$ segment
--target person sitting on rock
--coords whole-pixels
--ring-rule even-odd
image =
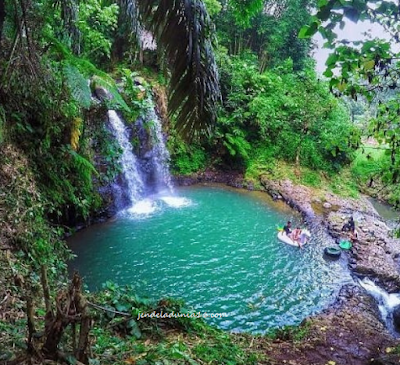
[[[358,233],[356,229],[355,228],[355,224],[354,220],[352,216],[350,216],[349,221],[343,226],[342,231],[348,231],[350,235],[350,240],[353,242],[357,240],[358,238]]]
[[[358,233],[356,229],[354,227],[354,230],[350,231],[350,239],[353,243],[354,242],[358,240]]]
[[[342,231],[346,231],[353,232],[355,231],[355,224],[354,220],[352,216],[350,216],[349,221],[345,224],[343,225],[342,230]]]

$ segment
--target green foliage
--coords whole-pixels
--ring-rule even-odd
[[[357,156],[352,165],[351,170],[353,178],[363,190],[388,202],[396,207],[400,207],[400,188],[398,184],[393,182],[393,168],[391,160],[390,151],[388,147],[376,145],[363,145],[358,152]]]
[[[0,159],[0,230],[3,243],[13,248],[18,258],[16,261],[8,260],[8,264],[15,276],[16,272],[30,282],[31,286],[37,288],[40,283],[38,272],[43,264],[48,268],[49,279],[51,280],[64,274],[66,269],[66,260],[70,257],[69,252],[61,240],[62,229],[49,225],[46,218],[46,214],[51,205],[40,191],[36,183],[34,175],[27,158],[21,152],[10,145],[2,145],[2,153]]]
[[[383,178],[390,170],[390,159],[383,149],[365,146],[358,151],[357,156],[353,163],[352,167],[352,171],[356,179],[362,180],[360,182],[366,183],[369,179],[374,178],[378,176]]]
[[[151,98],[152,93],[150,84],[149,84],[141,77],[139,77],[139,73],[130,71],[129,69],[122,68],[119,72],[121,76],[123,93],[125,101],[129,106],[129,110],[124,112],[124,119],[129,123],[133,123],[140,117],[145,118],[148,113],[154,106],[154,104]],[[136,83],[135,78],[141,81],[143,85]]]
[[[320,175],[316,172],[312,171],[309,171],[302,176],[302,180],[304,184],[309,186],[316,187],[320,187],[321,185],[322,180]]]
[[[311,324],[311,322],[307,321],[298,326],[285,326],[274,329],[270,331],[266,334],[266,337],[273,340],[277,339],[285,341],[301,342],[309,335]]]
[[[204,3],[206,7],[208,14],[212,17],[216,16],[220,11],[221,11],[222,7],[221,3],[217,0],[204,0]]]
[[[389,41],[377,39],[361,39],[350,42],[346,39],[338,40],[337,35],[333,30],[338,24],[342,29],[346,27],[345,19],[347,18],[356,23],[365,20],[379,24],[389,33],[396,33],[398,26],[398,8],[395,3],[388,1],[346,1],[335,0],[318,2],[317,12],[313,18],[312,23],[303,29],[299,34],[304,37],[310,37],[318,31],[328,42],[332,51],[326,62],[325,76],[330,79],[330,86],[333,92],[338,95],[346,95],[356,100],[361,96],[377,105],[377,116],[370,121],[369,135],[373,135],[378,141],[385,144],[390,148],[391,168],[391,174],[393,182],[397,182],[400,178],[400,156],[398,147],[400,142],[400,119],[399,114],[400,104],[397,91],[398,87],[397,81],[400,73],[399,53],[398,49],[399,39],[395,37]]]
[[[249,27],[251,22],[252,18],[263,10],[264,0],[229,0],[229,4],[233,11],[233,14],[235,18],[236,24],[244,28]]]
[[[267,68],[277,66],[288,58],[292,58],[296,71],[304,67],[310,48],[310,40],[298,39],[297,34],[302,26],[310,21],[310,12],[309,8],[313,5],[313,1],[307,0],[295,0],[283,1],[279,0],[270,2],[260,1],[231,1],[223,9],[216,21],[220,44],[227,48],[230,54],[241,55],[246,52],[251,51],[255,53],[260,61],[258,67],[262,72]],[[240,24],[233,27],[233,23]]]
[[[87,80],[76,67],[68,63],[66,63],[63,69],[64,74],[66,82],[71,94],[71,97],[83,108],[89,108],[91,104],[91,100],[92,94],[88,84]]]
[[[222,58],[221,77],[226,87],[223,91],[224,107],[221,111],[215,139],[232,155],[237,155],[246,161],[248,167],[254,168],[260,155],[281,159],[317,170],[322,170],[332,174],[351,161],[353,152],[359,140],[357,129],[350,123],[346,108],[330,95],[326,84],[316,79],[315,73],[309,68],[298,74],[293,73],[292,64],[289,60],[281,66],[261,74],[257,72],[257,62],[252,54],[242,58]],[[237,143],[244,147],[233,150],[232,136],[236,137]],[[256,147],[248,154],[250,146]],[[264,148],[267,152],[260,152]]]
[[[138,313],[173,313],[189,314],[193,312],[184,307],[183,302],[168,298],[155,301],[140,297],[136,294],[131,286],[119,286],[111,282],[107,282],[103,290],[93,296],[91,300],[103,309],[97,310],[97,323],[93,331],[96,341],[94,348],[95,355],[101,357],[103,361],[117,363],[128,363],[135,360],[139,364],[157,364],[161,361],[166,362],[194,364],[208,363],[213,365],[226,364],[257,364],[254,355],[248,353],[240,346],[233,343],[233,337],[222,331],[209,326],[200,318],[143,318],[137,321]],[[179,338],[168,335],[179,329]]]
[[[104,5],[104,2],[97,0],[90,0],[80,3],[79,10],[79,20],[77,25],[83,39],[82,55],[98,63],[103,56],[109,58],[111,54],[112,41],[112,36],[113,32],[117,27],[118,13],[119,9],[117,4]]]
[[[206,151],[205,151],[204,147],[194,143],[190,144],[186,144],[180,137],[175,135],[171,137],[168,141],[168,146],[171,152],[171,169],[174,174],[181,175],[188,175],[205,169],[208,160]]]

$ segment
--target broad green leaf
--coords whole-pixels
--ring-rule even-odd
[[[347,85],[348,84],[344,81],[342,81],[337,85],[337,89],[341,92],[342,92],[346,89]]]
[[[336,53],[332,53],[334,54],[330,54],[326,62],[326,65],[329,66],[334,66],[336,63],[338,59],[338,57]]]
[[[371,60],[364,62],[363,65],[364,70],[372,70],[375,66],[375,62],[374,60]]]
[[[302,27],[299,32],[298,37],[298,38],[302,39],[306,39],[311,37],[307,35],[308,31],[310,27],[307,25],[306,25]]]

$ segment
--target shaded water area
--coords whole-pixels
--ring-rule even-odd
[[[274,203],[266,194],[223,188],[219,186],[196,186],[177,189],[178,198],[174,196],[152,196],[143,201],[139,209],[122,212],[113,221],[93,226],[74,235],[69,241],[70,247],[78,256],[70,265],[71,270],[78,269],[91,290],[99,289],[104,281],[111,280],[119,284],[132,284],[139,295],[148,296],[156,299],[167,296],[184,299],[196,311],[211,313],[227,312],[228,318],[207,319],[225,330],[263,332],[272,327],[300,323],[304,318],[325,308],[332,302],[341,286],[352,281],[344,261],[326,261],[323,257],[324,235],[318,234],[301,250],[278,241],[276,227],[289,219],[296,223],[302,219],[283,204]]]
[[[391,226],[395,225],[396,222],[398,222],[400,216],[400,212],[395,210],[392,206],[377,199],[370,197],[368,199],[371,203],[380,216]]]

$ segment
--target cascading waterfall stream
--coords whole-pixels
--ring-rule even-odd
[[[400,293],[392,293],[390,294],[375,284],[374,282],[367,278],[362,279],[364,280],[360,280],[360,284],[376,301],[383,320],[385,321],[387,327],[392,334],[396,334],[396,331],[394,327],[392,314],[395,307],[400,305]],[[399,335],[397,332],[397,337]]]
[[[129,139],[129,133],[123,122],[114,110],[108,110],[108,118],[111,126],[112,132],[119,144],[122,150],[122,153],[120,157],[120,161],[123,172],[124,179],[126,183],[128,196],[130,201],[129,203],[132,205],[138,202],[142,196],[144,191],[144,185],[143,180],[137,166],[137,160],[133,152],[132,146]]]
[[[184,198],[174,196],[171,178],[169,171],[169,164],[170,156],[165,143],[160,120],[156,113],[154,105],[147,112],[145,119],[139,118],[133,127],[133,135],[137,139],[138,143],[134,149],[130,141],[130,132],[116,112],[113,110],[108,110],[108,117],[111,127],[112,132],[121,148],[122,152],[120,158],[120,162],[123,174],[123,183],[115,186],[114,190],[117,208],[121,210],[128,207],[127,212],[135,216],[147,216],[160,209],[160,205],[156,200],[160,200],[171,207],[178,208],[184,206],[190,205],[190,201]]]
[[[154,106],[151,106],[147,112],[145,118],[138,118],[135,124],[135,129],[136,135],[139,141],[139,147],[137,151],[137,156],[139,165],[145,180],[146,190],[146,194],[173,194],[173,188],[169,171],[169,166],[170,156],[165,143],[160,119],[156,113]],[[151,99],[148,104],[152,105]]]
[[[169,152],[166,147],[162,130],[161,122],[153,106],[150,110],[147,116],[147,120],[149,120],[153,123],[154,129],[153,127],[154,135],[152,136],[153,142],[153,153],[152,158],[155,170],[156,178],[157,190],[161,191],[167,189],[171,193],[173,193],[173,187],[169,170],[169,166],[170,156]]]

